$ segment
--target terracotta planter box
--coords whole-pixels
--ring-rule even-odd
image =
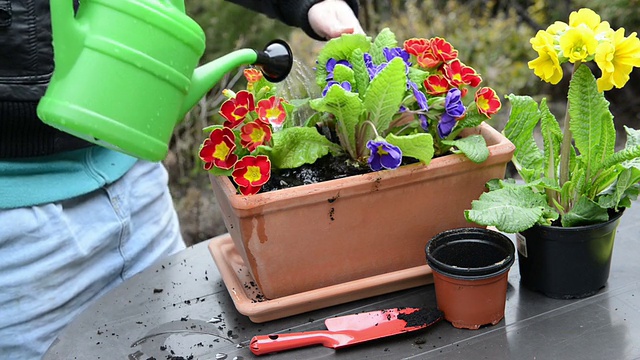
[[[447,229],[474,226],[465,220],[463,212],[485,189],[485,183],[492,178],[504,178],[505,167],[512,157],[514,146],[496,130],[485,123],[463,134],[479,133],[485,138],[490,150],[490,156],[483,164],[475,164],[461,154],[449,155],[433,159],[429,165],[415,164],[388,171],[383,171],[248,196],[238,195],[232,182],[226,177],[211,177],[212,187],[224,215],[224,222],[242,259],[265,297],[272,299],[399,270],[425,265],[424,248],[430,238]]]

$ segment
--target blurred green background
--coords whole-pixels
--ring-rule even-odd
[[[527,62],[538,56],[530,47],[529,40],[539,30],[558,20],[568,22],[569,13],[582,7],[589,7],[611,23],[613,28],[625,27],[627,33],[640,31],[640,0],[547,1],[543,0],[480,0],[458,1],[430,0],[360,0],[360,20],[367,34],[375,34],[384,27],[389,27],[400,41],[412,37],[444,37],[459,51],[464,62],[474,68],[483,77],[483,86],[492,86],[501,97],[509,93],[534,95],[548,98],[553,112],[562,113],[568,80],[562,81],[562,86],[551,87],[539,80],[527,66]],[[240,70],[229,74],[192,110],[175,130],[168,157],[164,162],[170,174],[170,184],[186,243],[192,244],[226,232],[213,194],[210,189],[208,176],[197,156],[198,147],[205,136],[201,129],[208,125],[223,99],[219,92],[224,88],[238,89],[244,86]],[[296,61],[296,70],[303,74],[310,73],[316,56],[323,43],[308,38],[303,32],[231,3],[220,0],[186,0],[187,13],[205,30],[207,46],[202,62],[217,58],[236,49],[247,47],[261,50],[267,42],[276,38],[285,39],[291,45]],[[640,101],[636,100],[640,93],[640,74],[636,69],[625,89],[607,92],[618,130],[623,124],[637,128],[640,121]],[[501,131],[508,115],[508,104],[505,104],[500,114],[493,119],[491,125]],[[292,76],[286,84],[300,80],[300,76]]]

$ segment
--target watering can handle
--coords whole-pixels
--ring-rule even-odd
[[[179,10],[184,13],[185,11],[185,7],[184,0],[169,0],[169,1],[171,4],[172,5]]]
[[[54,49],[54,60],[57,73],[66,73],[72,66],[80,52],[84,38],[84,34],[75,18],[75,13],[73,1],[65,0],[50,0],[50,6],[52,34]]]

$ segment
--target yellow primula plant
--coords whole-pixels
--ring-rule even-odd
[[[635,31],[626,36],[624,27],[615,30],[594,11],[584,8],[570,14],[568,23],[557,21],[545,30],[541,30],[529,41],[539,56],[527,64],[536,75],[548,83],[557,84],[564,78],[563,64],[570,63],[572,68],[563,127],[549,110],[544,98],[539,104],[529,96],[508,95],[511,111],[503,133],[517,146],[512,160],[523,181],[495,179],[487,184],[489,191],[472,203],[472,208],[465,212],[467,219],[482,225],[496,226],[499,230],[514,233],[523,231],[537,224],[548,225],[557,224],[566,227],[594,224],[609,221],[609,216],[629,206],[639,193],[640,169],[640,131],[625,126],[627,138],[625,148],[615,152],[616,134],[613,118],[603,92],[616,88],[622,88],[627,82],[634,67],[640,67],[640,42]],[[534,139],[533,133],[538,126],[542,135],[541,147]]]

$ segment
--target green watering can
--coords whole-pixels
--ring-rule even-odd
[[[83,0],[75,17],[72,0],[50,0],[55,69],[48,88],[37,109],[38,117],[47,124],[93,143],[151,161],[158,161],[165,158],[174,127],[197,102],[228,72],[239,66],[253,64],[260,68],[268,81],[277,82],[283,80],[290,72],[293,60],[289,47],[284,41],[276,40],[268,44],[264,51],[241,49],[196,68],[205,48],[205,35],[197,23],[185,14],[184,3],[174,0]]]

